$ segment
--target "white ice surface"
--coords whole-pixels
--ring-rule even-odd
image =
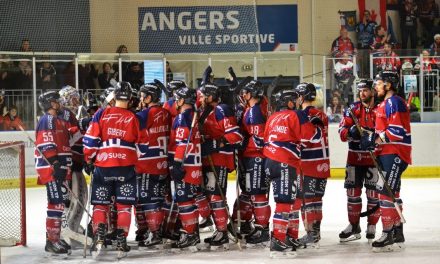
[[[324,217],[321,229],[322,240],[320,249],[308,249],[299,251],[296,259],[291,260],[269,259],[269,249],[245,249],[241,252],[235,249],[225,252],[204,252],[175,254],[171,253],[132,250],[127,257],[118,262],[123,263],[171,263],[175,264],[182,263],[196,264],[201,263],[250,263],[254,264],[267,263],[368,263],[380,264],[409,263],[415,264],[430,263],[440,263],[440,179],[403,179],[401,195],[404,203],[404,213],[407,223],[404,228],[404,232],[406,239],[406,249],[400,252],[380,253],[373,253],[364,236],[366,227],[366,219],[361,219],[362,231],[362,239],[344,244],[339,243],[338,233],[348,225],[346,209],[346,198],[342,180],[330,180],[327,186],[326,195],[324,199]],[[116,262],[116,252],[109,252],[99,261],[93,260],[89,255],[87,259],[82,258],[82,249],[74,250],[67,260],[58,260],[47,258],[44,253],[45,237],[46,194],[45,188],[27,189],[27,215],[28,247],[17,247],[1,248],[1,263],[81,263]],[[228,195],[230,204],[235,196],[235,182],[229,182]],[[133,241],[135,228],[133,224],[128,239]],[[379,221],[377,235],[381,233],[381,225]],[[363,197],[364,204],[367,199]],[[304,232],[300,231],[300,236]]]

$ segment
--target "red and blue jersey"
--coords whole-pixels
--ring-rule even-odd
[[[168,158],[167,154],[170,130],[170,116],[169,112],[160,106],[158,105],[147,108],[136,114],[139,120],[141,133],[140,140],[138,147],[141,154],[136,165],[136,173],[144,173],[156,175],[163,175],[168,174],[168,164],[167,160]]]
[[[347,165],[356,166],[373,166],[374,164],[368,151],[362,150],[360,146],[360,140],[353,140],[348,137],[348,133],[350,129],[355,123],[353,119],[349,113],[348,109],[344,111],[344,116],[339,125],[339,134],[342,141],[344,142],[348,141],[348,150]],[[351,110],[354,115],[358,120],[360,125],[363,129],[373,131],[375,126],[376,112],[377,106],[370,108],[365,107],[359,100],[350,105]]]
[[[95,161],[95,166],[102,167],[111,167],[134,166],[137,162],[138,157],[137,152],[137,145],[140,140],[140,131],[138,119],[134,113],[126,109],[117,107],[113,107],[97,110],[87,131],[83,138],[84,150],[84,158],[87,163]]]
[[[384,132],[389,142],[385,142],[379,145],[376,149],[376,154],[379,155],[396,154],[408,164],[412,164],[411,153],[412,149],[411,144],[410,112],[405,101],[401,97],[394,95],[380,103],[377,109],[376,116],[375,131],[378,135]]]
[[[171,116],[172,119],[174,119],[178,114],[176,106],[176,102],[174,98],[171,97],[163,104],[163,108],[167,110]]]
[[[275,113],[270,116],[266,124],[264,135],[264,140],[266,144],[263,150],[264,156],[280,163],[286,163],[290,166],[300,169],[301,167],[301,142],[305,142],[310,141],[314,143],[320,143],[322,135],[321,130],[310,123],[306,114],[301,111],[295,111],[286,109]]]
[[[188,140],[190,133],[192,120],[194,117],[194,110],[188,109],[178,115],[174,120],[171,132],[171,138],[175,147],[175,160],[183,160],[184,164],[185,174],[183,181],[195,185],[200,185],[202,181],[201,147],[200,143],[201,141],[200,134],[197,125],[194,126],[191,133],[191,137],[189,141]],[[186,150],[186,158],[185,155],[185,148]]]
[[[304,175],[305,175],[317,178],[330,178],[330,163],[329,154],[328,131],[328,118],[326,114],[318,109],[312,106],[308,106],[302,111],[307,115],[309,119],[314,116],[318,117],[322,121],[324,125],[320,127],[322,134],[321,140],[319,142],[311,141],[307,138],[309,131],[306,129],[302,129],[303,137],[303,141],[301,153],[301,158],[302,168]]]
[[[55,116],[49,114],[45,114],[40,119],[36,129],[36,136],[35,145],[39,150],[35,150],[35,163],[38,176],[38,183],[43,185],[53,180],[53,170],[51,166],[46,160],[56,158],[60,163],[63,166],[71,167],[72,163],[72,155],[69,143],[70,136],[65,121]],[[41,152],[45,156],[41,157]],[[70,178],[70,175],[66,176]]]
[[[232,110],[230,107],[224,104],[220,104],[213,108],[206,119],[203,125],[203,136],[207,139],[217,140],[224,139],[229,143],[223,147],[216,150],[211,156],[215,166],[224,167],[228,168],[229,172],[235,170],[234,157],[234,145],[239,144],[244,140],[240,132],[239,127],[236,122],[236,119]],[[209,162],[206,156],[203,160],[203,166],[209,166]]]
[[[246,137],[246,141],[247,143],[242,154],[243,157],[259,157],[263,158],[264,136],[265,125],[267,117],[267,111],[264,113],[260,104],[256,104],[251,107],[246,109],[242,122],[242,126],[243,136]]]

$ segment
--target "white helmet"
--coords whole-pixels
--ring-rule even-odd
[[[60,102],[61,106],[69,109],[74,112],[77,110],[80,104],[80,95],[77,89],[71,86],[67,85],[62,88],[59,92],[60,98]]]

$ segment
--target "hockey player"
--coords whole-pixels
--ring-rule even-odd
[[[254,80],[247,84],[241,91],[241,95],[247,105],[243,118],[242,125],[242,129],[245,139],[245,144],[241,159],[244,169],[241,176],[243,177],[242,192],[240,202],[240,210],[244,212],[243,218],[248,224],[254,214],[255,220],[254,229],[246,237],[246,244],[253,245],[267,242],[270,240],[269,229],[269,222],[271,211],[268,199],[268,186],[269,182],[264,171],[264,164],[265,158],[263,154],[265,125],[267,118],[267,111],[263,111],[260,104],[263,97],[264,88],[261,82]],[[251,207],[247,211],[244,207]],[[244,195],[248,199],[243,199]]]
[[[346,110],[339,126],[339,131],[340,137],[343,142],[348,142],[348,152],[346,170],[346,176],[344,185],[347,195],[347,205],[349,225],[339,235],[341,243],[359,239],[361,238],[361,229],[359,225],[362,206],[362,188],[364,185],[366,189],[367,205],[368,210],[376,210],[368,216],[368,224],[366,232],[366,238],[370,241],[375,238],[376,225],[380,216],[380,210],[377,210],[378,202],[378,195],[376,191],[376,185],[378,177],[377,170],[368,152],[360,148],[360,144],[361,134],[358,130],[352,117],[348,109]],[[359,121],[359,125],[364,129],[370,131],[374,131],[377,105],[375,99],[372,80],[361,80],[357,86],[360,100],[350,105],[350,111]]]
[[[241,143],[243,138],[239,131],[232,109],[228,106],[220,103],[220,92],[218,87],[212,84],[206,84],[200,88],[200,96],[199,100],[204,110],[208,112],[206,119],[199,122],[203,130],[201,132],[204,138],[202,142],[202,160],[206,191],[210,202],[211,210],[216,229],[212,237],[205,239],[205,243],[209,243],[209,245],[215,247],[223,245],[226,247],[229,241],[227,228],[228,214],[226,207],[226,201],[222,200],[221,195],[221,191],[226,195],[228,173],[235,169],[234,162],[234,145]],[[219,177],[216,179],[215,173]],[[221,190],[217,187],[220,186]]]
[[[93,170],[91,203],[94,205],[93,212],[93,230],[95,235],[94,244],[91,250],[95,251],[100,249],[104,242],[108,210],[111,203],[111,197],[115,195],[115,200],[117,212],[117,249],[119,252],[119,257],[123,257],[131,249],[127,244],[126,237],[129,230],[131,219],[131,206],[136,204],[137,192],[135,169],[135,165],[138,159],[137,152],[137,146],[140,136],[139,122],[135,114],[127,110],[129,101],[132,93],[131,85],[127,82],[120,82],[114,90],[115,106],[110,108],[100,109],[94,116],[90,126],[83,140],[84,144],[84,157],[87,164],[88,170]]]
[[[140,246],[152,246],[160,244],[162,241],[160,230],[164,217],[162,206],[165,197],[168,180],[168,160],[167,153],[170,130],[170,113],[160,105],[161,90],[156,83],[151,83],[141,86],[140,91],[141,102],[148,107],[137,114],[140,122],[141,138],[139,145],[140,152],[144,154],[140,156],[136,166],[137,180],[139,191],[139,200],[136,209],[136,215],[139,228],[144,226],[148,228],[149,233],[145,235],[144,240],[139,243]]]
[[[302,202],[302,217],[305,229],[307,234],[300,239],[300,243],[306,246],[310,244],[316,244],[320,239],[320,227],[322,219],[322,199],[325,193],[325,189],[330,173],[329,147],[328,140],[328,119],[326,114],[313,106],[316,96],[316,87],[311,83],[301,83],[294,89],[300,96],[297,101],[302,110],[312,123],[319,121],[315,124],[322,130],[322,137],[320,142],[304,142],[301,151],[301,161],[302,177],[300,185],[301,186],[298,200],[295,209],[298,209],[298,202]],[[292,235],[297,235],[297,230],[292,230]],[[295,224],[295,221],[291,224]]]
[[[70,176],[71,170],[72,155],[69,143],[69,134],[64,120],[60,119],[57,112],[60,108],[58,91],[48,91],[39,96],[38,101],[40,107],[45,113],[40,119],[36,129],[36,136],[35,147],[36,145],[35,158],[36,168],[38,175],[38,184],[46,186],[48,202],[46,224],[46,242],[45,251],[52,254],[67,254],[71,247],[64,241],[60,239],[62,215],[64,210],[66,197],[62,191],[66,178]]]
[[[287,255],[296,256],[296,246],[286,235],[288,228],[290,219],[293,218],[293,205],[295,201],[297,193],[297,178],[301,167],[300,152],[301,142],[308,142],[317,143],[321,141],[321,129],[310,123],[306,114],[301,111],[294,111],[296,102],[298,95],[294,90],[283,90],[275,95],[277,111],[267,120],[264,135],[265,146],[262,153],[266,156],[265,167],[265,171],[267,175],[272,181],[274,198],[276,206],[273,218],[273,231],[271,239],[270,249],[272,257]]]
[[[375,89],[379,98],[384,100],[379,105],[376,112],[375,133],[369,133],[364,131],[361,137],[361,148],[368,150],[372,150],[376,148],[376,154],[386,182],[393,193],[389,193],[382,179],[379,179],[376,187],[379,194],[379,198],[383,231],[382,236],[377,240],[372,243],[373,251],[392,250],[392,246],[395,242],[399,247],[403,247],[404,238],[403,231],[403,225],[393,202],[393,197],[401,210],[403,201],[400,198],[401,176],[411,162],[411,138],[410,117],[409,110],[406,103],[401,97],[397,96],[399,77],[395,72],[384,71],[377,77]]]
[[[179,113],[174,120],[171,133],[175,146],[175,156],[172,167],[171,174],[175,184],[175,198],[178,206],[179,216],[182,226],[179,240],[172,243],[171,248],[185,248],[190,247],[194,252],[196,244],[200,243],[197,224],[199,216],[196,201],[196,189],[201,185],[203,180],[202,175],[201,150],[200,141],[200,134],[197,126],[193,126],[196,113],[194,106],[196,102],[196,90],[186,87],[181,87],[175,91],[176,106]]]
[[[177,108],[175,104],[174,92],[179,89],[183,87],[187,87],[184,81],[176,80],[172,80],[167,84],[166,89],[168,100],[164,103],[163,107],[170,112],[172,118],[173,118],[178,115]]]

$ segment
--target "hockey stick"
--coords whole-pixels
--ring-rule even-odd
[[[189,134],[187,139],[187,143],[185,147],[185,148],[182,162],[184,166],[184,162],[187,156],[188,148],[189,145],[191,140],[193,129],[195,125],[197,118],[197,111],[198,110],[194,109],[193,119],[192,120],[190,129]],[[174,180],[171,180],[171,186],[172,198],[170,210],[167,217],[167,224],[170,221],[173,210],[172,210],[174,206],[175,202],[175,185]],[[174,188],[174,192],[173,190]]]
[[[88,204],[87,213],[88,211],[89,212],[91,204],[92,188],[93,173],[91,170],[90,174],[90,178],[89,195]],[[86,223],[86,227],[84,237],[85,242],[88,241],[87,240],[89,225],[90,218],[93,219],[91,215],[89,213],[87,214]],[[86,258],[87,253],[87,244],[88,243],[84,243],[83,256],[83,258]],[[93,242],[92,243],[93,245]]]
[[[393,203],[394,206],[400,218],[401,222],[402,223],[406,223],[406,221],[403,215],[399,205],[398,205],[395,197],[393,192],[390,187],[383,174],[383,170],[381,164],[380,164],[372,150],[369,150],[370,155],[377,170],[379,175],[384,183],[385,188],[386,188],[388,193],[392,199]],[[348,106],[348,111],[354,122],[359,133],[362,135],[363,130],[359,123],[359,121],[352,111],[353,110],[349,107]]]
[[[43,154],[41,150],[38,148],[35,142],[30,136],[24,129],[21,125],[18,125],[19,129],[26,135],[29,140],[35,147],[35,148],[42,157],[46,163],[47,162],[49,165],[49,166],[53,167],[48,160]],[[78,197],[71,189],[66,183],[63,183],[63,187],[65,187],[72,196],[78,203],[86,213],[90,215],[83,204],[79,199]]]

